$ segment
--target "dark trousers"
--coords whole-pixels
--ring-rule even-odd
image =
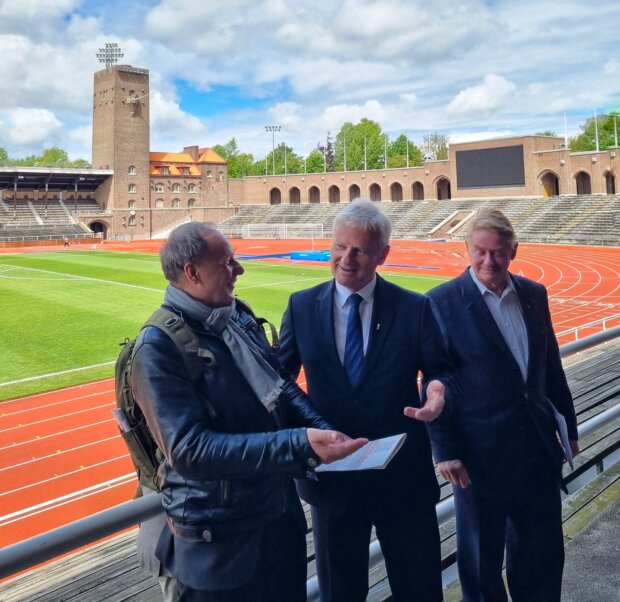
[[[180,595],[179,602],[302,602],[306,600],[306,575],[307,569],[305,532],[300,528],[299,521],[290,512],[264,528],[258,563],[252,579],[242,587],[218,591],[210,591],[193,589],[179,582],[178,587]]]
[[[442,599],[440,542],[435,507],[432,501],[412,505],[404,512],[401,506],[397,511],[390,512],[380,494],[374,496],[366,491],[366,495],[355,496],[355,500],[342,515],[334,516],[315,507],[311,507],[319,587],[322,602],[363,602],[368,595],[369,557],[368,553],[371,531],[374,524],[384,557],[393,600],[397,602],[436,602]]]
[[[538,474],[522,482],[520,489],[514,488],[512,495],[498,495],[490,496],[476,490],[474,485],[465,490],[455,486],[458,568],[464,602],[506,602],[507,596],[502,576],[502,568],[505,549],[508,587],[513,602],[560,602],[564,554],[561,515],[561,501],[558,483],[549,475]]]

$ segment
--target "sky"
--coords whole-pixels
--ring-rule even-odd
[[[13,159],[39,153],[51,146],[63,147],[72,159],[91,159],[93,73],[104,67],[95,55],[108,42],[117,43],[125,56],[118,62],[150,71],[151,151],[177,152],[190,145],[206,147],[236,139],[239,149],[261,159],[271,150],[274,139],[264,126],[281,125],[274,144],[285,143],[304,156],[330,133],[333,138],[346,120],[355,124],[364,117],[377,121],[392,139],[403,133],[419,145],[429,131],[447,135],[452,142],[552,131],[572,136],[592,113],[620,109],[620,2],[616,0],[585,1],[579,0],[329,0],[158,0],[0,0],[0,144]]]

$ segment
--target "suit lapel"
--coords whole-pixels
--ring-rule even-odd
[[[318,338],[318,344],[321,349],[325,350],[326,354],[325,360],[326,365],[335,366],[340,366],[343,372],[344,377],[347,378],[346,373],[340,361],[336,345],[334,333],[334,316],[333,307],[334,281],[332,280],[323,287],[316,299],[315,312],[316,333]]]
[[[370,326],[368,347],[364,364],[364,369],[362,379],[363,380],[371,370],[376,361],[381,357],[383,347],[388,338],[389,333],[397,311],[388,285],[384,279],[377,275],[377,282],[375,290],[373,306],[373,313]]]
[[[539,314],[537,305],[534,299],[525,291],[521,281],[513,276],[513,282],[519,299],[526,328],[528,340],[528,378],[532,366],[538,365],[538,358],[536,357],[539,347],[536,343],[540,334],[539,331],[540,326],[537,328]]]

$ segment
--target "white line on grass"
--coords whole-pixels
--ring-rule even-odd
[[[94,368],[102,367],[114,364],[116,360],[110,361],[93,365],[70,369],[54,373],[52,373],[11,381],[0,383],[0,387],[8,386],[36,380],[39,380],[59,376],[70,373],[87,370]]]
[[[20,266],[20,269],[64,276],[70,276],[77,280],[82,280],[98,282],[143,290],[152,292],[156,292],[160,294],[165,291],[162,289],[158,289],[114,281],[109,280],[70,274],[41,269],[39,268],[32,268]],[[3,267],[8,267],[7,264],[0,264]]]

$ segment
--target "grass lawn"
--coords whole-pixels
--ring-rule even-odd
[[[112,376],[120,341],[136,336],[141,325],[162,302],[166,284],[156,255],[88,250],[0,256],[0,329],[3,335],[0,350],[0,401],[12,398]],[[242,263],[246,271],[237,282],[236,293],[251,304],[258,315],[266,318],[278,327],[289,296],[292,292],[315,285],[332,277],[328,267],[288,264],[279,264],[249,260]],[[408,289],[424,292],[444,280],[436,277],[423,277],[384,271],[383,276]]]

